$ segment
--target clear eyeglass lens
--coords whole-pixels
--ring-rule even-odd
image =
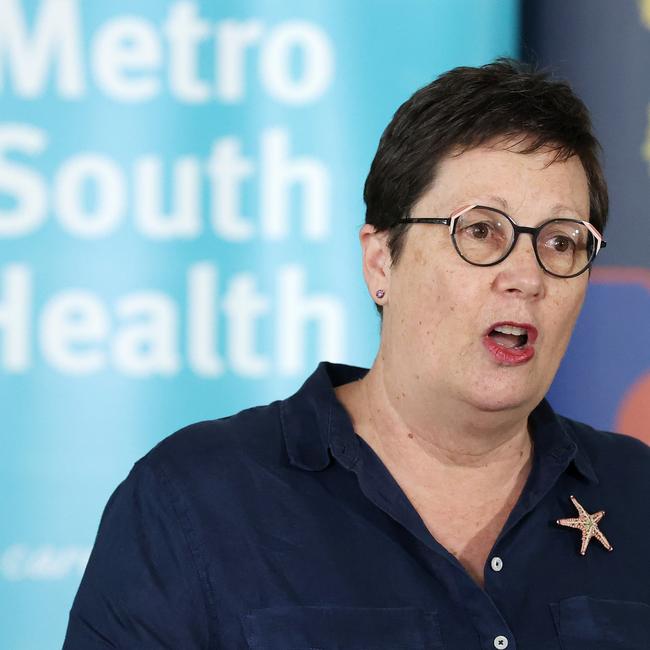
[[[473,264],[491,264],[501,259],[511,246],[514,236],[514,231],[509,220],[499,213],[494,211],[482,208],[473,208],[459,217],[455,223],[454,237],[456,245],[462,257]]]
[[[510,251],[515,234],[514,228],[509,220],[498,212],[484,208],[474,208],[459,216],[455,223],[454,240],[459,253],[468,262],[479,265],[488,265],[502,260]],[[558,276],[571,276],[584,270],[592,260],[596,245],[595,238],[586,226],[578,221],[567,219],[557,219],[547,223],[538,234],[536,243],[538,259],[546,270]]]
[[[576,221],[565,219],[559,219],[547,223],[538,234],[537,241],[537,253],[544,267],[549,271],[561,276],[568,276],[578,273],[588,266],[592,258],[595,248],[595,238],[584,224]]]

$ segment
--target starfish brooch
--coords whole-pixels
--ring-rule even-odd
[[[589,542],[593,536],[609,551],[613,551],[613,548],[598,527],[598,523],[604,515],[606,511],[599,511],[592,514],[589,514],[573,495],[569,495],[571,500],[578,511],[580,517],[558,519],[556,523],[563,526],[579,529],[582,533],[582,538],[580,554],[585,556]]]

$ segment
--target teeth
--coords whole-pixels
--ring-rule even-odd
[[[525,328],[521,328],[508,325],[501,325],[494,328],[494,330],[500,333],[518,336],[523,336],[527,334],[527,330]]]

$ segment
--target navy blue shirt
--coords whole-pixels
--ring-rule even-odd
[[[599,431],[556,415],[545,401],[530,415],[535,457],[527,483],[487,559],[482,589],[452,554],[436,541],[377,455],[353,429],[348,415],[336,398],[332,387],[363,377],[363,369],[323,362],[295,396],[227,418],[194,424],[170,436],[139,461],[111,498],[102,517],[98,537],[71,612],[64,650],[126,649],[391,650],[504,650],[648,650],[650,643],[650,448],[635,438]],[[607,511],[598,525],[613,547],[611,553],[593,538],[584,556],[579,553],[581,532],[557,525],[556,519],[578,517],[569,495],[574,495],[588,512]]]

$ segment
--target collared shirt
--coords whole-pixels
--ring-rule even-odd
[[[600,431],[560,417],[544,402],[531,414],[530,427],[535,444],[532,468],[522,493],[491,550],[484,569],[484,588],[474,581],[458,560],[431,535],[417,512],[371,447],[354,432],[349,416],[335,396],[333,387],[362,377],[366,370],[324,362],[293,397],[223,419],[194,424],[167,438],[139,462],[111,498],[103,515],[96,543],[71,612],[64,650],[126,649],[389,650],[515,650],[648,650],[650,644],[650,448],[634,438]],[[556,519],[579,517],[569,495],[574,495],[587,512],[606,511],[598,526],[614,548],[611,552],[593,538],[584,556],[580,554],[581,531],[557,525]]]

